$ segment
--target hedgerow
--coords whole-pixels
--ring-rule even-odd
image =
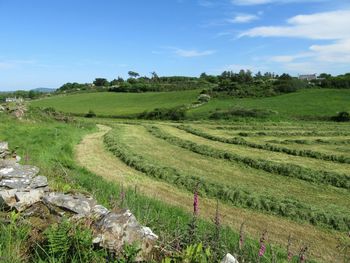
[[[310,150],[302,150],[292,149],[275,145],[269,144],[270,143],[260,144],[246,141],[244,138],[237,137],[231,138],[226,138],[215,136],[193,128],[189,126],[179,125],[177,128],[198,136],[211,140],[230,144],[241,145],[257,149],[267,150],[269,151],[285,153],[290,155],[297,156],[306,157],[323,160],[336,162],[341,163],[346,163],[350,164],[350,158],[345,156],[339,155],[327,154]]]
[[[237,206],[265,212],[275,215],[286,217],[295,220],[306,221],[314,225],[322,225],[334,229],[343,231],[350,229],[350,218],[344,212],[326,211],[320,210],[293,199],[278,199],[272,196],[264,195],[258,195],[240,187],[229,187],[221,184],[210,182],[197,176],[184,174],[171,167],[162,166],[146,159],[144,156],[134,153],[121,139],[117,129],[112,130],[104,136],[104,142],[107,147],[107,149],[129,166],[137,170],[142,172],[146,175],[169,183],[186,190],[191,191],[200,183],[200,194],[206,196],[219,199],[223,201]],[[160,129],[153,127],[149,127],[149,131],[153,134],[160,133]]]

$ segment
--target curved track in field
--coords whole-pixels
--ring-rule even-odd
[[[75,149],[75,158],[78,164],[84,167],[107,180],[119,183],[129,187],[137,186],[138,190],[145,195],[162,201],[175,206],[180,207],[187,211],[192,211],[193,200],[192,199],[192,194],[178,189],[169,184],[154,180],[131,168],[105,149],[103,141],[103,136],[112,128],[102,125],[98,125],[99,131],[95,133],[87,135]],[[223,204],[220,204],[220,213],[224,224],[230,226],[238,232],[241,223],[245,222],[246,233],[257,240],[262,232],[267,229],[269,233],[269,238],[271,242],[280,244],[283,248],[286,246],[288,235],[291,234],[294,238],[303,243],[294,244],[292,252],[297,253],[301,244],[307,244],[313,257],[325,262],[335,262],[340,260],[336,247],[338,243],[337,239],[340,235],[334,231],[325,230],[306,224],[299,224],[283,218],[267,215]],[[216,201],[208,199],[200,198],[201,216],[207,219],[213,218],[215,213]]]

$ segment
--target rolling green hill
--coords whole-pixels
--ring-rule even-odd
[[[215,98],[206,104],[188,111],[187,116],[192,119],[204,119],[217,110],[224,110],[232,108],[261,109],[276,112],[270,119],[290,119],[306,117],[328,117],[336,115],[339,111],[350,111],[350,90],[324,89],[305,89],[297,92],[279,96],[260,98]],[[139,93],[84,93],[72,95],[60,96],[54,96],[50,98],[33,101],[32,105],[36,107],[53,107],[58,110],[76,114],[86,114],[90,109],[100,116],[128,116],[137,114],[157,108],[169,108],[192,103],[196,100],[200,90],[193,90],[189,91],[165,92]]]
[[[191,91],[171,92],[160,92],[138,93],[113,93],[109,92],[91,93],[84,93],[62,96],[55,96],[45,99],[37,100],[32,102],[32,105],[36,107],[52,107],[60,111],[78,114],[84,114],[91,110],[93,110],[98,116],[124,116],[137,114],[146,111],[150,111],[156,108],[170,108],[195,102],[200,91],[198,90],[189,90]]]
[[[342,111],[350,111],[350,90],[324,89],[304,89],[297,92],[278,96],[261,98],[239,98],[213,99],[207,104],[195,109],[193,109],[188,112],[188,116],[192,118],[206,118],[211,113],[218,109],[223,110],[235,107],[253,109],[262,109],[271,110],[277,112],[275,117],[284,119],[289,118],[311,116],[333,116]]]

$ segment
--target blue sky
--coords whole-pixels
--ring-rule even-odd
[[[202,72],[218,74],[225,70],[249,69],[254,71],[288,72],[292,74],[329,72],[336,75],[350,71],[350,1],[346,0],[181,0],[33,0],[0,0],[0,90],[29,89],[39,87],[47,87],[56,88],[67,82],[90,82],[97,77],[112,79],[118,76],[126,77],[128,70],[134,70],[145,76],[154,70],[160,75],[198,75]]]

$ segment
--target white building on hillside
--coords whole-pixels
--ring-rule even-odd
[[[301,80],[312,81],[310,80],[315,80],[317,79],[317,75],[315,74],[307,74],[303,75],[299,75],[299,79]]]

